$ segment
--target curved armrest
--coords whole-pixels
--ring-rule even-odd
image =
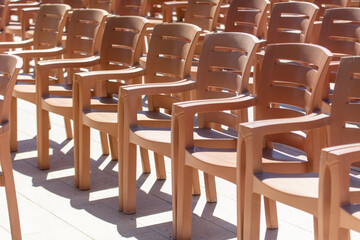
[[[348,144],[325,148],[322,151],[322,157],[321,159],[323,164],[325,164],[330,167],[328,168],[333,168],[333,166],[345,165],[350,166],[352,163],[360,161],[360,143],[356,143],[352,144]]]
[[[327,114],[321,114],[313,113],[305,116],[289,118],[276,119],[253,121],[255,122],[241,123],[239,126],[239,134],[245,137],[249,135],[253,135],[262,136],[279,133],[283,133],[292,131],[303,130],[308,130],[316,128],[323,127],[329,124],[330,120],[330,116]]]
[[[247,108],[253,106],[255,106],[256,102],[256,97],[247,95],[240,95],[235,97],[218,99],[202,100],[190,101],[175,103],[173,105],[173,112],[175,115],[182,114],[189,114],[194,115],[195,113],[208,112],[222,111],[229,110],[233,110]]]
[[[138,84],[122,86],[119,90],[119,96],[127,96],[131,95],[133,97],[137,97],[143,95],[151,95],[163,93],[172,93],[183,92],[191,90],[195,88],[195,81],[185,79],[187,80],[182,80],[170,83],[158,83]]]
[[[18,9],[32,7],[36,7],[40,6],[40,3],[38,2],[32,2],[28,3],[10,3],[9,6],[10,9]]]
[[[65,68],[74,68],[87,67],[95,65],[99,63],[99,56],[90,56],[92,57],[79,58],[69,59],[65,59],[47,60],[39,61],[36,66],[40,69],[46,69]]]
[[[16,55],[23,58],[40,58],[45,57],[43,58],[50,57],[54,57],[63,54],[65,50],[63,47],[53,47],[55,48],[44,49],[28,50],[14,51],[8,52],[8,54],[15,55]]]
[[[167,7],[178,8],[182,7],[186,7],[188,3],[188,1],[167,1],[163,3],[163,6]]]
[[[145,69],[144,69],[140,67],[135,67],[131,68],[118,70],[111,70],[93,71],[77,73],[75,75],[75,79],[79,81],[102,81],[112,79],[125,79],[139,77],[143,76],[145,73]]]
[[[26,40],[21,41],[7,42],[0,42],[0,49],[4,49],[17,48],[22,48],[29,47],[33,45],[33,39],[28,39]]]

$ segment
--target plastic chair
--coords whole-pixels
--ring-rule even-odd
[[[333,9],[327,9],[324,15],[318,44],[327,48],[334,54],[334,58],[330,65],[327,81],[328,81],[328,88],[324,89],[323,111],[329,112],[331,107],[331,102],[333,87],[331,86],[334,82],[341,57],[346,56],[351,56],[360,55],[360,49],[359,45],[360,37],[357,32],[360,27],[360,8],[335,8]]]
[[[247,218],[243,219],[244,204],[244,181],[245,163],[236,160],[237,156],[244,156],[250,149],[244,152],[240,133],[238,143],[238,154],[233,149],[222,147],[219,142],[215,145],[205,144],[199,146],[193,136],[193,120],[196,113],[230,110],[240,110],[244,111],[251,106],[255,106],[254,120],[273,119],[299,116],[317,111],[321,102],[320,94],[325,80],[326,71],[332,55],[328,50],[319,46],[299,43],[267,45],[259,85],[259,91],[257,97],[232,98],[220,101],[206,101],[174,104],[173,123],[179,127],[172,127],[173,133],[177,140],[173,139],[172,146],[175,150],[172,159],[178,162],[178,199],[177,238],[182,239],[188,239],[191,235],[191,214],[192,210],[191,197],[191,179],[193,168],[201,170],[209,174],[223,178],[236,184],[238,189],[238,238],[242,240],[243,224],[258,224],[255,222],[248,222]],[[303,161],[295,156],[289,161],[282,161],[276,153],[276,149],[272,148],[272,142],[278,142],[297,147],[305,151],[312,156],[312,150],[309,146],[312,135],[301,136],[294,133],[284,135],[275,135],[266,139],[267,151],[264,152],[265,156],[263,160],[266,171],[287,172],[306,172],[313,171],[317,164],[311,157],[307,161]],[[274,202],[265,198],[267,224],[269,228],[277,228],[276,206]],[[260,141],[255,143],[263,146],[264,142]],[[290,106],[296,106],[295,112]],[[224,124],[228,121],[224,119]]]
[[[66,119],[73,119],[72,98],[72,91],[73,75],[81,68],[92,67],[95,61],[99,59],[98,54],[107,16],[107,12],[100,9],[79,9],[73,11],[68,27],[66,42],[66,47],[63,55],[63,59],[39,61],[36,65],[37,76],[36,87],[37,125],[38,164],[41,169],[49,168],[49,111],[63,116]],[[67,72],[66,84],[51,85],[50,72],[57,69],[61,70],[65,68]],[[78,155],[75,150],[74,155],[75,181],[75,185],[78,186]],[[77,138],[78,133],[74,130],[74,149],[77,149],[76,144],[78,143]]]
[[[120,76],[118,80],[113,72],[117,70],[126,74],[133,69],[137,67],[143,44],[146,27],[148,22],[145,18],[136,16],[112,16],[108,18],[104,32],[100,53],[100,58],[92,62],[93,65],[98,64],[97,71],[92,71],[80,73],[75,75],[75,81],[73,85],[73,98],[62,99],[68,103],[60,107],[72,112],[74,123],[74,134],[75,132],[74,150],[75,154],[78,158],[76,160],[80,170],[76,172],[76,179],[80,178],[78,186],[82,191],[90,188],[90,137],[83,139],[83,133],[80,126],[84,124],[82,120],[83,108],[94,108],[99,110],[104,110],[112,112],[116,117],[117,107],[117,98],[113,96],[118,90],[123,80],[127,83],[141,83],[141,77],[128,78]],[[101,131],[103,140],[108,133],[110,141],[110,147],[112,159],[118,159],[117,131],[109,128],[105,120],[103,125],[97,124],[95,128]],[[143,152],[144,162],[147,155]],[[95,93],[92,91],[95,85]],[[68,102],[72,100],[72,105]],[[148,172],[148,169],[143,170]]]
[[[11,230],[12,239],[21,239],[21,233],[18,209],[16,193],[12,169],[12,165],[10,151],[10,125],[9,121],[11,97],[17,76],[22,66],[22,61],[19,57],[2,54],[0,54],[0,70],[1,74],[0,79],[0,93],[1,97],[0,104],[0,160],[1,168],[0,181],[0,185],[5,187]]]
[[[246,152],[246,161],[245,196],[244,219],[250,222],[245,222],[244,235],[246,239],[256,239],[259,231],[259,224],[260,206],[256,201],[262,195],[302,210],[314,215],[315,229],[315,239],[329,239],[329,232],[335,233],[339,231],[339,221],[343,220],[343,211],[339,209],[340,205],[346,203],[349,199],[345,193],[354,184],[355,176],[350,185],[350,167],[351,163],[358,160],[350,155],[351,146],[338,146],[340,144],[359,142],[359,130],[352,125],[360,121],[357,113],[358,103],[355,99],[359,98],[358,90],[360,86],[353,77],[355,72],[358,76],[360,72],[360,57],[344,57],[341,62],[335,88],[334,101],[330,116],[326,114],[318,114],[297,118],[266,121],[262,121],[240,125],[240,132],[244,139],[243,145]],[[316,138],[311,144],[318,160],[314,161],[319,165],[313,167],[313,172],[318,172],[320,166],[320,192],[318,174],[278,174],[266,170],[261,162],[262,147],[258,143],[269,134],[281,134],[290,131],[303,131],[312,132]],[[327,126],[330,146],[337,146],[331,148],[324,149],[321,155],[322,159],[320,163],[320,152],[324,137],[321,130]],[[349,239],[349,230],[341,231],[341,235],[337,235],[330,239]],[[319,230],[316,229],[317,217],[319,221]],[[343,184],[343,188],[334,190]],[[327,157],[328,165],[324,164]],[[343,205],[345,209],[348,207]]]
[[[80,73],[76,75],[80,91],[79,97],[80,99],[79,104],[80,122],[79,126],[80,138],[80,187],[89,187],[90,181],[90,155],[89,157],[90,141],[89,136],[91,127],[107,133],[114,137],[124,136],[118,132],[121,124],[118,124],[118,113],[111,108],[105,108],[101,111],[94,106],[90,106],[90,90],[89,82],[97,80],[102,81],[106,81],[109,79],[120,79],[124,80],[131,79],[135,79],[137,83],[141,83],[141,78],[145,73],[145,82],[161,82],[174,81],[183,79],[187,76],[190,66],[188,62],[192,56],[193,46],[198,36],[199,28],[190,24],[160,24],[155,26],[149,47],[148,60],[146,64],[146,69],[138,66],[133,68],[120,70],[114,70],[111,72],[105,72],[101,78],[97,78],[96,71],[93,77],[90,73]],[[122,162],[123,146],[119,142],[119,210],[123,211],[122,202]],[[110,88],[111,84],[107,88],[109,96],[112,96],[116,87]],[[165,169],[157,167],[157,172],[165,173]],[[135,102],[138,110],[138,105],[140,98],[136,98]],[[149,168],[149,166],[143,166],[143,170]],[[86,81],[82,81],[83,76]],[[163,162],[159,167],[163,167]],[[168,126],[171,123],[167,121]],[[116,84],[117,88],[120,85]]]
[[[35,38],[17,42],[0,42],[0,49],[17,49],[21,48],[24,50],[18,50],[9,53],[24,58],[24,72],[28,72],[29,68],[26,64],[32,59],[37,60],[43,58],[56,57],[61,56],[63,49],[61,46],[61,38],[66,19],[68,15],[69,6],[64,4],[54,4],[50,5],[43,5],[40,7],[38,20],[34,32],[34,37]],[[11,134],[11,151],[17,151],[17,97],[35,104],[35,79],[31,76],[21,75],[23,76],[18,76],[17,83],[14,88],[13,97],[11,103],[11,119],[12,123]],[[30,50],[25,50],[28,48],[33,48]]]
[[[152,150],[158,155],[172,157],[171,136],[171,129],[168,124],[156,122],[160,118],[150,119],[146,121],[136,117],[136,106],[133,101],[140,95],[146,94],[151,104],[147,116],[155,116],[160,108],[164,108],[171,114],[171,105],[176,99],[166,99],[165,95],[183,92],[193,91],[197,99],[222,98],[239,95],[249,95],[248,84],[252,62],[259,44],[259,40],[250,34],[240,33],[220,33],[206,35],[200,59],[198,77],[196,82],[187,80],[170,84],[164,84],[122,87],[120,96],[123,102],[123,111],[124,127],[123,140],[120,144],[123,148],[123,182],[124,190],[123,195],[125,212],[134,212],[136,207],[136,165],[134,149],[136,145]],[[228,126],[234,127],[239,119],[233,116],[238,115],[243,121],[247,119],[247,112],[237,112],[233,114],[221,113],[210,113],[199,117],[199,125],[203,127],[196,132],[197,140],[211,141],[213,146],[219,143],[235,148],[236,144],[236,134],[231,136],[231,131],[223,133],[212,128],[210,123],[221,123],[224,118]],[[176,190],[177,182],[177,162],[172,160],[172,193],[174,238],[176,238],[176,204],[177,194]],[[214,177],[205,174],[206,194],[208,202],[213,202],[217,200]],[[192,181],[198,181],[197,172]]]

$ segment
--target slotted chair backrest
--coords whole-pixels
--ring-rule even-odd
[[[5,54],[0,54],[0,123],[2,124],[7,121],[9,121],[10,109],[12,95],[14,87],[18,74],[22,67],[22,59],[16,56]]]
[[[331,109],[331,116],[329,136],[330,138],[330,146],[360,142],[360,130],[355,124],[360,124],[360,57],[343,57],[341,60],[340,67],[337,75],[333,101]]]
[[[259,45],[259,41],[255,36],[244,33],[218,33],[216,34],[207,34],[205,39],[200,57],[197,79],[196,96],[197,99],[210,99],[231,97],[242,94],[249,94],[248,83],[250,76],[250,72],[254,57]],[[235,115],[224,112],[211,113],[199,114],[199,126],[204,127],[205,122],[218,123],[229,126],[236,130],[236,120]]]
[[[146,67],[145,82],[148,83],[159,83],[179,81],[190,77],[190,70],[196,42],[197,42],[200,32],[200,28],[192,24],[184,23],[164,23],[155,25],[150,41]],[[164,107],[171,110],[171,105],[176,99],[163,95],[149,96],[149,107],[152,111],[154,107]]]
[[[146,1],[144,0],[119,0],[114,2],[116,3],[115,4],[114,9],[115,13],[121,16],[126,16],[130,15],[137,16],[144,16],[145,14],[145,5]]]
[[[319,91],[323,86],[328,66],[332,55],[330,51],[320,46],[309,44],[293,43],[291,44],[272,44],[267,46],[271,49],[267,48],[265,54],[259,81],[258,101],[256,109],[256,117],[258,120],[300,116],[304,114],[308,114],[321,108],[321,99]],[[296,109],[286,108],[281,108],[276,104],[284,104],[296,107]],[[316,92],[312,91],[316,88]]]
[[[97,9],[77,9],[72,12],[68,27],[67,36],[66,40],[64,58],[69,58],[86,57],[91,56],[99,52],[102,37],[102,33],[104,29],[107,13],[105,10]],[[100,31],[101,34],[96,34]]]
[[[62,35],[63,29],[65,25],[67,17],[67,11],[70,10],[70,6],[63,4],[43,4],[40,8],[37,18],[34,31],[34,49],[41,49],[54,47],[61,44]]]
[[[142,17],[136,16],[112,16],[107,19],[107,21],[103,36],[100,53],[100,69],[105,70],[122,69],[139,65],[139,59],[142,52],[142,48],[148,20]],[[106,94],[118,94],[118,90],[121,84],[121,82],[108,81],[110,82],[106,82]]]
[[[327,48],[331,51],[335,53],[341,53],[351,55],[360,55],[360,8],[339,8],[335,9],[327,9],[324,14],[322,26],[320,32],[319,45],[323,46]]]
[[[189,0],[186,8],[185,17],[185,22],[189,23],[194,24],[200,27],[202,30],[213,31],[215,30],[217,26],[217,22],[220,12],[220,6],[222,1],[220,0]]]
[[[241,0],[233,0],[230,4],[229,10],[227,14],[225,26],[225,32],[243,32],[247,33],[252,34],[258,37],[263,37],[267,27],[267,11],[270,5],[269,0],[247,0],[245,1]]]
[[[88,0],[88,6],[86,7],[91,8],[102,9],[108,12],[111,12],[112,5],[111,7],[112,1],[110,0]]]
[[[319,8],[314,4],[306,2],[283,2],[281,3],[275,3],[272,10],[267,33],[267,44],[275,43],[298,42],[310,42],[312,26],[319,10]]]
[[[324,15],[324,13],[327,9],[334,8],[339,8],[350,7],[351,1],[352,0],[314,0],[314,2],[320,9],[318,16],[318,20],[319,19]]]

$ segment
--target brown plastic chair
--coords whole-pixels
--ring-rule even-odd
[[[329,85],[327,89],[324,89],[324,96],[323,109],[326,113],[330,111],[333,87],[329,84],[333,84],[336,76],[337,70],[339,66],[339,57],[360,55],[360,36],[358,32],[360,28],[360,8],[336,8],[334,9],[327,9],[324,15],[318,44],[327,48],[334,54],[334,58],[330,65],[328,78],[327,79]]]
[[[255,106],[254,120],[272,119],[301,116],[318,110],[321,103],[320,95],[328,66],[332,55],[328,50],[319,46],[299,43],[267,45],[259,85],[259,91],[257,97],[232,98],[220,101],[208,101],[177,104],[173,107],[173,123],[179,126],[173,129],[172,135],[177,137],[172,142],[174,150],[173,160],[178,162],[178,200],[177,237],[181,239],[188,239],[191,235],[191,214],[192,210],[191,197],[191,179],[193,168],[201,170],[209,174],[220,177],[237,184],[238,190],[238,238],[242,239],[243,224],[258,224],[254,222],[247,222],[248,219],[243,220],[244,179],[245,164],[236,160],[237,152],[230,148],[222,147],[220,142],[215,145],[205,144],[199,146],[193,136],[193,120],[196,113],[241,109],[245,111],[249,106]],[[275,135],[266,139],[267,150],[264,159],[266,171],[287,172],[307,172],[315,170],[316,163],[313,158],[309,157],[308,161],[302,161],[295,156],[289,161],[284,161],[277,156],[276,150],[272,148],[272,142],[279,142],[302,149],[312,156],[310,145],[311,134],[305,137],[291,133],[286,135]],[[269,228],[277,228],[276,206],[275,202],[265,198],[267,222]],[[239,139],[238,146],[238,156],[244,156],[243,146]],[[264,142],[260,141],[256,143],[263,147]],[[294,106],[294,110],[288,106]],[[238,134],[240,140],[242,135]]]
[[[89,188],[90,180],[90,160],[89,151],[90,145],[89,132],[91,127],[107,133],[114,137],[123,136],[117,133],[119,128],[117,111],[110,111],[114,108],[105,108],[101,111],[94,106],[95,110],[90,104],[90,87],[88,83],[96,80],[105,81],[109,79],[123,79],[121,80],[134,79],[137,83],[141,83],[141,78],[145,73],[145,82],[161,82],[174,81],[185,78],[188,73],[188,69],[190,66],[188,62],[192,56],[193,44],[196,40],[198,36],[199,28],[190,24],[181,24],[173,23],[155,25],[149,48],[148,59],[146,66],[146,71],[143,67],[138,67],[120,70],[116,70],[104,72],[102,78],[97,78],[97,74],[88,73],[81,73],[76,75],[80,90],[79,97],[79,104],[80,122],[79,126],[80,138],[80,188]],[[122,211],[122,158],[123,151],[121,150],[123,147],[120,142],[119,144],[119,209]],[[109,82],[107,89],[109,92],[109,96],[116,94],[114,91],[118,84]],[[137,104],[140,99],[136,98],[136,111],[139,105]],[[157,167],[157,171],[165,172],[165,170]],[[143,169],[149,169],[149,166],[143,166]],[[83,82],[82,77],[87,80]],[[111,88],[111,84],[116,85]],[[161,168],[165,165],[162,163]]]
[[[100,53],[100,58],[92,64],[98,64],[97,71],[92,71],[80,73],[75,75],[75,81],[73,87],[73,99],[68,98],[64,100],[73,102],[61,107],[73,112],[74,130],[75,135],[74,148],[74,152],[77,157],[76,160],[80,170],[76,172],[77,178],[80,178],[78,187],[82,190],[90,189],[90,137],[84,139],[81,126],[87,122],[83,123],[82,115],[85,108],[93,108],[98,110],[101,116],[101,110],[108,111],[116,116],[117,112],[117,97],[112,95],[117,94],[119,87],[124,80],[127,83],[141,83],[141,77],[130,78],[125,75],[138,66],[139,58],[142,51],[144,36],[148,22],[145,18],[137,16],[112,16],[108,18],[103,37]],[[113,159],[118,159],[117,147],[117,132],[108,127],[107,120],[109,119],[104,119],[103,124],[98,123],[95,128],[103,132],[102,138],[106,140],[106,134],[109,135],[111,155]],[[112,73],[117,70],[122,72],[125,77],[120,74],[119,80],[115,77],[118,75]],[[94,94],[92,86],[97,86]],[[148,156],[142,151],[144,159]],[[97,95],[97,98],[91,98]]]
[[[244,139],[243,146],[246,152],[246,159],[238,159],[246,164],[244,220],[245,220],[244,239],[257,239],[259,228],[260,205],[258,201],[261,195],[297,208],[314,215],[315,227],[319,217],[319,230],[315,229],[315,239],[329,239],[329,232],[335,233],[339,231],[339,222],[344,219],[343,226],[351,226],[350,222],[346,222],[342,215],[345,211],[339,209],[340,204],[345,204],[350,198],[345,194],[354,183],[350,183],[350,164],[359,160],[349,155],[350,146],[338,146],[336,145],[359,142],[359,131],[353,124],[360,122],[357,112],[360,86],[354,76],[359,76],[360,70],[360,57],[346,57],[341,60],[340,67],[336,82],[333,105],[330,116],[326,114],[318,114],[297,118],[266,121],[262,121],[240,125],[240,133]],[[320,166],[320,192],[319,189],[319,180],[317,174],[279,174],[267,171],[262,163],[261,156],[264,147],[259,144],[268,134],[281,134],[291,131],[306,131],[312,133],[316,138],[311,144],[318,159],[314,161],[318,166],[313,165],[313,172],[318,172]],[[322,128],[328,128],[330,146],[336,146],[322,151],[322,161],[320,162],[320,151],[323,144]],[[330,239],[349,239],[349,231],[345,230]],[[329,165],[323,164],[327,157]],[[343,184],[343,188],[334,190]],[[343,205],[345,210],[348,207]]]
[[[230,4],[229,10],[227,14],[225,25],[225,32],[242,32],[252,34],[260,38],[264,38],[267,30],[267,12],[271,3],[267,0],[250,0],[246,1],[242,0],[233,0]]]
[[[19,56],[23,58],[26,65],[31,59],[39,60],[37,59],[61,56],[64,48],[60,47],[62,34],[66,19],[68,15],[67,13],[70,8],[68,5],[62,4],[45,4],[40,7],[39,15],[34,32],[34,37],[35,38],[17,42],[0,42],[0,49],[7,49],[11,48],[16,49],[22,48],[23,50],[18,50],[10,53]],[[17,151],[17,97],[35,104],[35,79],[31,76],[18,76],[17,83],[14,88],[13,97],[11,103],[11,119],[12,123],[11,134],[11,151]],[[24,71],[28,72],[28,66],[24,66]],[[31,47],[31,50],[24,50]],[[71,132],[71,127],[69,131]]]
[[[5,187],[5,190],[10,221],[12,239],[21,239],[21,233],[18,209],[16,193],[12,169],[12,165],[10,151],[10,125],[9,121],[11,97],[17,76],[22,66],[22,61],[19,57],[2,54],[0,54],[0,90],[1,99],[0,102],[0,162],[1,166],[0,185]]]
[[[92,67],[97,60],[103,33],[107,16],[107,12],[100,9],[79,9],[73,11],[68,27],[65,51],[63,55],[63,59],[39,61],[36,65],[37,76],[36,87],[37,123],[37,136],[38,158],[38,164],[41,169],[49,168],[49,111],[64,116],[65,119],[73,119],[72,98],[72,85],[73,75],[81,68]],[[51,85],[50,72],[55,69],[63,69],[64,67],[67,72],[67,80],[65,84]],[[78,186],[78,157],[75,149],[79,149],[75,146],[78,142],[77,137],[78,132],[74,131],[74,157],[75,179],[75,185]]]
[[[252,35],[243,33],[219,33],[206,35],[199,64],[198,78],[196,82],[190,81],[184,81],[160,85],[126,86],[122,88],[120,96],[123,102],[124,109],[122,115],[124,122],[124,139],[122,144],[124,153],[123,164],[124,212],[134,212],[136,205],[136,176],[135,171],[136,165],[134,149],[137,144],[153,151],[158,155],[172,157],[171,136],[171,129],[169,124],[153,122],[136,118],[134,101],[139,95],[146,94],[151,103],[147,117],[155,116],[160,108],[164,108],[171,114],[171,105],[176,99],[167,100],[164,95],[188,91],[193,91],[197,99],[222,98],[240,95],[248,95],[248,81],[253,60],[260,41]],[[236,144],[236,130],[233,136],[230,131],[223,133],[212,128],[210,123],[221,123],[226,122],[228,126],[235,127],[237,119],[235,115],[239,115],[243,120],[247,121],[247,113],[234,112],[234,114],[222,113],[211,113],[199,116],[199,123],[201,127],[197,133],[197,140],[211,140],[213,147],[219,142],[235,149]],[[176,204],[177,194],[176,190],[177,162],[172,160],[172,170],[173,188],[172,193],[174,238],[176,238]],[[209,202],[216,202],[215,178],[205,173],[206,196]],[[196,172],[193,181],[199,181]]]

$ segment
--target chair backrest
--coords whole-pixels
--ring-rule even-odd
[[[100,53],[100,61],[99,68],[102,70],[122,69],[139,65],[139,59],[141,54],[144,41],[144,37],[146,33],[146,28],[148,20],[143,17],[137,16],[109,16],[107,21],[103,36]],[[118,89],[122,84],[119,82],[110,81],[105,83],[106,87],[103,89],[107,91],[102,95],[114,94],[118,94]]]
[[[202,30],[213,31],[216,29],[217,23],[218,18],[220,13],[220,8],[222,0],[189,0],[186,8],[185,17],[185,22],[188,23],[194,24],[200,27]]]
[[[281,3],[275,3],[272,8],[267,35],[267,44],[277,43],[296,42],[306,43],[310,41],[312,27],[315,19],[319,10],[319,8],[314,4],[306,2],[283,2]]]
[[[360,129],[357,127],[360,122],[360,56],[346,57],[341,58],[334,91],[333,103],[331,109],[331,117],[329,134],[330,146],[360,142]]]
[[[70,11],[70,6],[63,4],[44,4],[40,6],[39,14],[38,13],[34,31],[34,49],[41,49],[54,47],[61,44],[63,30],[66,22],[68,9]]]
[[[12,95],[14,87],[18,74],[22,67],[22,63],[23,63],[21,58],[13,55],[4,54],[0,54],[0,122],[1,124],[5,122],[9,121],[10,109]]]
[[[102,9],[108,12],[111,12],[112,5],[112,1],[110,0],[87,0],[87,6],[85,7],[92,8]]]
[[[145,14],[145,10],[146,0],[118,0],[114,2],[115,6],[114,7],[114,12],[119,15],[122,16],[126,16],[130,15],[137,16],[144,16]]]
[[[350,7],[351,1],[352,0],[315,0],[313,1],[320,9],[317,20],[318,19],[321,19],[323,16],[326,9],[339,8]]]
[[[100,53],[100,69],[104,70],[119,69],[137,65],[139,64],[139,59],[142,52],[146,27],[148,20],[143,17],[135,16],[109,16],[107,21],[103,36]]]
[[[161,83],[178,81],[190,77],[190,70],[195,48],[201,29],[193,24],[183,23],[164,23],[155,25],[150,41],[146,65],[145,83]],[[171,105],[174,100],[169,102],[163,98],[168,97],[163,95],[161,96],[150,96],[149,103],[149,108],[151,109],[156,106],[171,109]],[[162,106],[162,103],[167,103],[166,106]]]
[[[267,24],[267,10],[269,9],[270,3],[268,0],[233,0],[230,5],[226,18],[225,29],[226,32],[242,32],[252,34],[258,37],[264,38],[264,33],[266,32]]]
[[[334,53],[340,53],[350,55],[360,55],[360,8],[337,8],[335,9],[327,9],[324,14],[323,21],[320,32],[319,45],[323,46],[327,48]]]
[[[100,9],[75,9],[71,15],[68,25],[66,38],[64,58],[75,58],[92,56],[100,51],[101,40],[105,26],[106,18],[108,13],[104,10]]]
[[[258,99],[256,110],[256,116],[257,120],[300,116],[304,114],[308,114],[321,109],[321,92],[325,81],[325,77],[327,73],[329,63],[332,57],[332,53],[324,47],[311,44],[295,43],[284,43],[282,44],[274,44],[268,45],[265,54],[259,80]],[[278,107],[281,104],[294,107]]]
[[[244,33],[217,33],[213,34],[207,34],[204,41],[202,51],[200,56],[196,86],[196,99],[210,99],[230,97],[242,94],[249,94],[248,85],[251,67],[253,63],[254,57],[260,43],[256,37],[250,34]],[[224,112],[218,112],[214,113],[207,113],[199,114],[199,126],[204,127],[206,123],[217,123],[231,127],[236,130],[236,119],[235,115]]]

